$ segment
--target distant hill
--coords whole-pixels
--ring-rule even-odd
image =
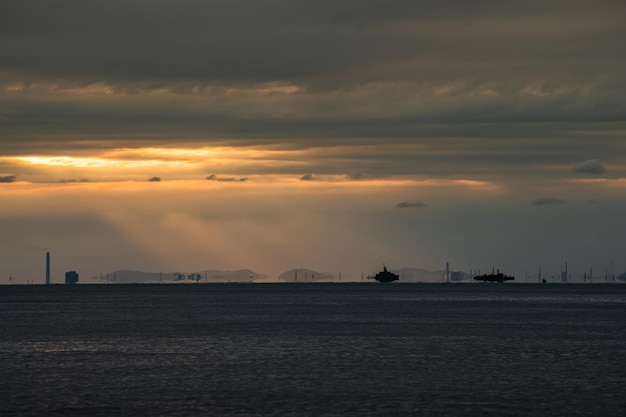
[[[136,271],[126,270],[117,270],[119,271],[112,272],[102,276],[101,281],[113,283],[141,283],[165,281],[171,281],[171,274]]]
[[[201,281],[214,282],[239,282],[260,281],[266,280],[268,276],[257,273],[249,269],[242,269],[240,270],[230,271],[208,270],[200,271],[199,273],[202,277]]]
[[[443,282],[445,278],[445,271],[429,271],[424,269],[416,268],[405,267],[400,269],[394,270],[390,270],[399,275],[399,282]]]
[[[196,282],[227,283],[250,282],[251,278],[255,282],[275,282],[275,278],[269,278],[265,275],[257,273],[249,269],[226,271],[208,269],[203,271],[185,272],[148,272],[128,270],[118,270],[102,276],[99,281],[105,283],[117,283],[124,284],[139,283]],[[297,282],[339,282],[341,278],[331,273],[325,273],[305,268],[287,270],[278,276],[278,282],[296,282],[296,270],[297,272]],[[406,267],[398,269],[388,269],[400,276],[399,282],[445,282],[445,271],[431,271],[419,268]],[[470,274],[460,272],[457,278],[464,280],[471,280]],[[617,278],[626,281],[626,273]],[[364,276],[375,275],[378,271],[372,271]],[[344,277],[343,281],[351,280]]]
[[[291,269],[280,274],[278,278],[281,282],[296,282],[296,270],[297,272],[297,282],[338,282],[339,278],[333,274],[327,273],[322,273],[305,268]],[[399,269],[388,269],[400,276],[399,282],[444,282],[445,278],[445,271],[430,271],[423,269],[406,267]],[[456,276],[457,280],[468,280],[472,277],[466,273],[458,272]],[[375,275],[378,271],[374,271],[368,274],[365,274],[364,278],[368,275]]]
[[[445,282],[445,271],[441,270],[435,271],[431,271],[419,268],[414,268],[406,267],[399,269],[389,269],[393,272],[399,275],[399,282]],[[450,271],[450,281],[461,281],[470,280],[471,278],[470,274],[468,273],[457,271]]]
[[[284,272],[278,276],[279,281],[288,282],[322,282],[335,281],[335,275],[328,273],[322,273],[308,269],[304,268],[299,268],[297,269],[292,269]]]
[[[241,282],[262,281],[268,279],[265,275],[257,273],[248,269],[243,269],[232,271],[206,270],[194,272],[169,272],[165,273],[124,270],[115,271],[105,275],[100,279],[104,282],[125,284],[136,283],[181,282],[212,282],[217,283],[224,282]]]

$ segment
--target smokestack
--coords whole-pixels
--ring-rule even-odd
[[[46,285],[49,285],[50,283],[50,252],[46,252],[46,272],[45,281]]]

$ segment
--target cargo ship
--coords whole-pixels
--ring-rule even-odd
[[[399,275],[388,271],[385,265],[383,265],[383,271],[382,271],[378,273],[374,276],[368,276],[368,279],[373,279],[379,282],[383,282],[385,283],[389,282],[398,281],[399,279]]]
[[[474,276],[474,280],[486,282],[502,282],[515,280],[513,276],[508,276],[502,273],[498,270],[497,272],[492,271],[492,273],[490,274],[486,274]]]

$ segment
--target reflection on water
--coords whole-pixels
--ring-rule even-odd
[[[0,339],[1,415],[184,415],[379,415],[402,414],[443,415],[623,415],[626,399],[620,394],[626,383],[626,325],[625,315],[626,285],[571,285],[385,285],[364,284],[195,285],[40,286],[4,287],[0,289]]]

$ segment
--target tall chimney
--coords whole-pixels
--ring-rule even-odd
[[[50,283],[50,252],[46,252],[46,285],[49,285]]]

